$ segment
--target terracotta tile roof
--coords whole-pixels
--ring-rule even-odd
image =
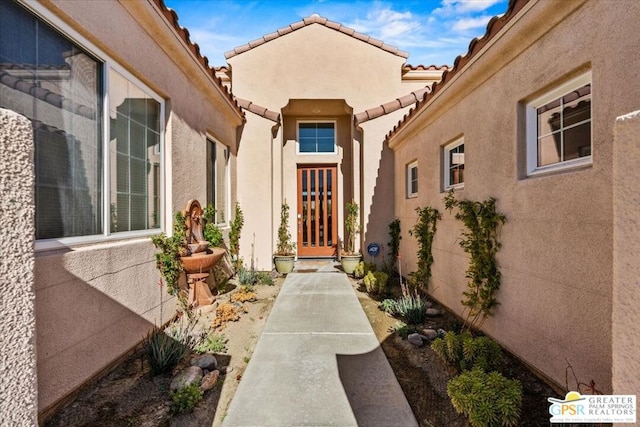
[[[189,49],[207,74],[209,74],[215,83],[235,108],[240,115],[244,118],[244,114],[230,90],[223,84],[220,78],[216,76],[215,68],[209,65],[208,58],[200,53],[200,49],[197,43],[193,43],[190,39],[189,31],[185,28],[179,25],[178,20],[178,16],[176,12],[165,5],[163,0],[151,0],[160,10],[165,19],[171,24],[177,34],[186,44]]]
[[[432,90],[428,87],[424,87],[424,88],[414,91],[404,96],[389,102],[354,115],[354,123],[358,125],[365,122],[390,113],[418,102],[422,101],[426,94]]]
[[[420,65],[414,66],[409,64],[405,64],[403,67],[403,72],[412,71],[445,71],[451,68],[450,66],[446,65],[439,66],[435,65],[428,65],[430,66]]]
[[[384,50],[393,54],[404,58],[408,58],[409,54],[394,47],[386,44],[382,41],[361,33],[357,32],[353,29],[336,22],[330,21],[326,18],[315,14],[282,28],[273,33],[268,34],[258,39],[252,41],[247,44],[237,47],[232,50],[225,53],[225,58],[227,59],[245,52],[256,47],[309,25],[316,24],[324,25],[328,28],[335,30]]]
[[[475,38],[470,42],[468,50],[464,56],[460,55],[455,59],[453,67],[444,71],[441,81],[433,84],[430,92],[426,94],[422,100],[417,103],[416,107],[411,109],[387,135],[385,139],[386,143],[404,127],[409,120],[422,110],[430,99],[451,81],[456,74],[474,57],[481,51],[484,46],[499,33],[512,18],[517,15],[530,0],[510,0],[507,10],[502,16],[494,16],[487,25],[485,34],[480,38]]]
[[[250,101],[241,98],[237,98],[238,103],[240,107],[262,117],[280,124],[280,114],[276,112],[270,110],[265,107],[260,106]]]

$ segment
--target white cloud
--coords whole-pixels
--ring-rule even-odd
[[[456,20],[451,28],[454,32],[455,31],[463,32],[471,29],[484,28],[492,17],[484,14],[483,16],[467,18],[463,18]]]
[[[449,13],[456,14],[462,14],[470,12],[481,12],[502,1],[500,0],[442,0],[442,8],[436,10]]]
[[[392,44],[397,40],[409,35],[421,27],[420,22],[415,18],[411,12],[399,12],[382,3],[376,2],[368,13],[364,19],[357,19],[344,25],[351,27],[357,31],[370,35]]]

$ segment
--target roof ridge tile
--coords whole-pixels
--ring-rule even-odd
[[[340,32],[356,39],[372,45],[390,53],[407,59],[410,54],[388,44],[383,41],[372,37],[366,34],[358,32],[354,29],[343,25],[316,14],[313,14],[276,31],[226,52],[224,57],[227,59],[245,52],[253,48],[307,26],[314,24],[318,24]],[[163,0],[154,0],[158,2]]]

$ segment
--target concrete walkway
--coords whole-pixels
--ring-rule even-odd
[[[326,267],[313,272],[289,274],[279,294],[248,366],[223,422],[224,426],[418,426],[415,418],[369,323],[345,274]]]

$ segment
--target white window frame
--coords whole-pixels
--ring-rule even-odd
[[[317,155],[321,156],[326,155],[334,155],[338,153],[338,129],[336,120],[296,120],[296,154],[306,156],[313,155]],[[329,123],[333,124],[334,130],[334,148],[333,152],[300,152],[300,144],[299,125],[302,123]]]
[[[419,161],[415,160],[407,164],[406,169],[406,192],[407,198],[414,198],[418,196],[418,188],[419,183],[418,174],[418,162]],[[411,175],[412,169],[416,169],[416,187],[417,187],[415,192],[412,191],[412,177]]]
[[[593,108],[591,108],[590,120],[591,132],[591,155],[543,166],[538,166],[538,146],[537,123],[537,109],[542,106],[571,92],[587,84],[591,84],[591,98],[593,101],[593,88],[591,71],[587,72],[564,83],[530,102],[526,106],[526,139],[527,175],[531,176],[544,173],[581,167],[592,164],[593,144]]]
[[[211,141],[216,152],[216,160],[213,166],[213,175],[216,180],[218,176],[218,162],[217,164],[218,156],[218,147],[223,147],[222,153],[225,159],[225,165],[224,178],[226,183],[225,190],[225,194],[223,195],[225,202],[225,208],[223,212],[224,217],[224,221],[215,224],[223,228],[229,227],[230,206],[231,202],[230,189],[230,166],[229,162],[230,158],[230,151],[229,147],[223,144],[218,139],[207,133],[207,145]],[[217,209],[218,203],[220,196],[216,188],[215,195],[215,200],[213,202],[215,208]]]
[[[443,166],[444,164],[443,173],[443,187],[445,191],[451,189],[460,189],[464,188],[464,179],[461,183],[455,184],[451,184],[449,176],[450,168],[449,153],[454,149],[464,144],[464,137],[461,137],[448,144],[443,147]]]
[[[146,237],[157,234],[167,229],[168,224],[165,213],[167,196],[165,180],[167,173],[167,155],[165,147],[165,100],[154,91],[121,66],[104,52],[40,4],[35,2],[19,2],[23,6],[33,12],[37,17],[50,25],[74,43],[83,48],[102,64],[102,106],[103,110],[101,135],[102,139],[103,161],[103,210],[102,214],[103,228],[103,234],[36,240],[35,247],[37,251],[61,248],[78,245]],[[160,190],[160,227],[152,229],[110,233],[110,216],[111,169],[109,153],[110,133],[109,86],[109,76],[112,69],[117,72],[142,89],[160,104],[160,149],[161,153]]]

